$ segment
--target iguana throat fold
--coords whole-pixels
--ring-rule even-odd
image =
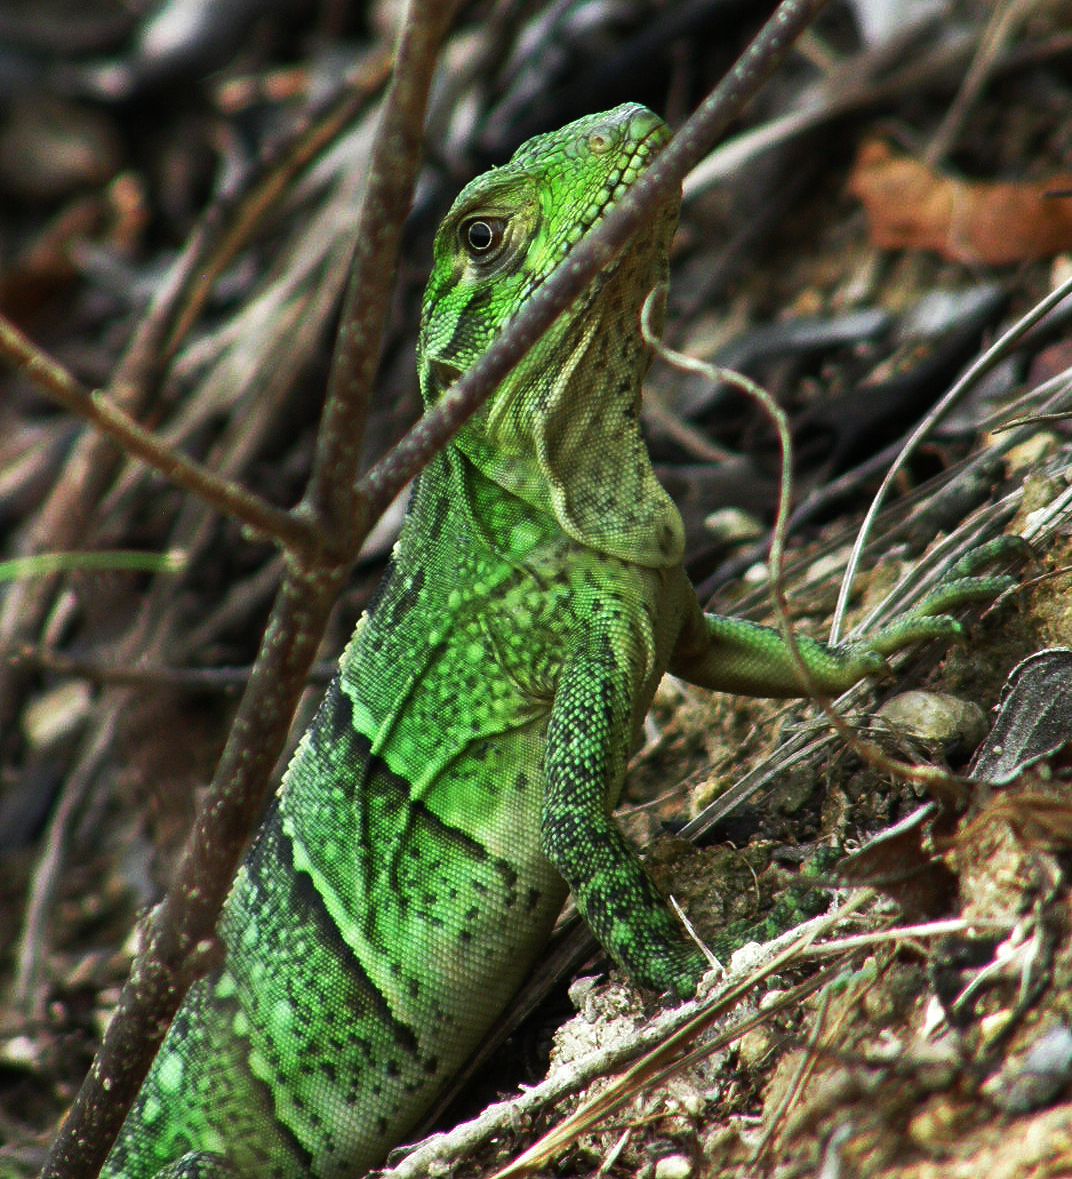
[[[638,332],[639,313],[649,292],[667,278],[667,258],[679,203],[676,196],[656,210],[651,221],[553,324],[551,328],[456,437],[456,448],[494,482],[555,518],[566,534],[594,550],[651,568],[671,567],[681,560],[684,532],[677,509],[655,478],[639,426],[639,389],[652,359]],[[629,105],[572,125],[569,136],[541,136],[523,146],[506,167],[477,178],[461,193],[438,234],[419,351],[423,396],[433,402],[445,383],[469,367],[589,228],[600,222],[668,138],[667,128],[644,108]],[[473,251],[473,227],[480,227],[480,249]]]

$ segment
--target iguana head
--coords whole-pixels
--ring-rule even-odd
[[[600,551],[655,568],[680,561],[683,536],[678,512],[654,476],[639,426],[640,390],[651,356],[640,335],[639,312],[649,292],[663,281],[680,199],[665,202],[612,263],[557,321],[455,439],[455,445],[487,476],[534,505],[553,513],[567,534]],[[490,342],[569,252],[572,246],[612,208],[669,138],[667,126],[645,108],[631,103],[525,142],[508,163],[475,179],[462,191],[437,233],[433,271],[424,296],[419,354],[423,395],[429,405],[482,354]]]

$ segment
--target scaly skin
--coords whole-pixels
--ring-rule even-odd
[[[640,389],[650,358],[638,332],[638,312],[648,292],[665,278],[678,201],[668,201],[620,257],[571,308],[420,478],[381,594],[355,630],[331,689],[292,761],[271,813],[239,874],[220,923],[226,965],[194,986],[176,1018],[104,1172],[108,1176],[356,1177],[402,1139],[479,1042],[538,956],[569,888],[606,952],[641,986],[690,996],[705,967],[608,815],[621,791],[626,758],[664,670],[706,687],[779,697],[801,694],[796,668],[775,631],[702,613],[681,564],[683,531],[678,513],[655,477],[638,427]],[[505,166],[475,180],[461,194],[440,229],[423,309],[419,356],[423,396],[429,404],[476,359],[584,231],[600,219],[669,137],[665,125],[643,108],[627,105],[532,140]],[[835,650],[804,640],[804,655],[820,688],[835,693],[882,665],[882,655],[925,637],[954,637],[958,624],[936,611],[998,592],[1008,579],[971,578],[969,569],[938,598],[865,644]]]

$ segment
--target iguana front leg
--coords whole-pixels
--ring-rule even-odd
[[[812,686],[803,680],[793,654],[779,631],[750,621],[697,611],[684,628],[669,666],[670,673],[708,689],[762,697],[789,698],[808,695],[813,688],[828,696],[839,695],[864,678],[884,671],[886,656],[920,642],[936,638],[947,643],[963,638],[963,626],[946,612],[973,602],[989,602],[1016,583],[1013,577],[1005,575],[977,576],[977,570],[997,560],[1031,552],[1020,537],[1001,537],[974,550],[954,566],[942,584],[914,610],[859,641],[834,646],[802,635],[797,637],[798,650],[811,676]]]
[[[620,632],[596,635],[562,668],[546,737],[546,789],[541,825],[544,852],[569,885],[578,907],[603,947],[634,981],[654,989],[690,997],[707,966],[705,956],[688,939],[608,813],[620,793],[632,725],[643,642]],[[834,696],[885,667],[884,656],[933,637],[948,642],[963,635],[962,624],[944,612],[970,602],[989,601],[1015,583],[1011,576],[975,576],[982,565],[1025,550],[1020,538],[1002,538],[975,551],[954,567],[945,582],[915,610],[859,642],[834,647],[801,635],[797,642],[818,690]],[[759,696],[794,697],[807,694],[792,654],[779,631],[744,620],[702,614],[698,608],[683,629],[669,670],[703,687]],[[679,584],[692,593],[682,570]]]
[[[603,947],[632,979],[659,992],[672,991],[682,998],[692,995],[707,963],[698,947],[691,944],[608,812],[619,795],[631,736],[633,697],[629,673],[609,641],[604,652],[577,656],[562,670],[547,733],[545,772],[546,788],[541,827],[544,852],[569,885],[576,905]]]

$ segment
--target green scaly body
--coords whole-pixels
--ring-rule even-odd
[[[567,312],[419,480],[388,577],[342,658],[338,675],[302,743],[220,919],[226,964],[191,988],[103,1172],[108,1176],[354,1177],[384,1159],[472,1052],[538,956],[569,888],[607,953],[640,985],[686,997],[706,968],[608,815],[621,791],[627,757],[661,675],[667,669],[702,686],[761,695],[796,696],[802,691],[791,657],[775,631],[701,612],[683,569],[681,518],[654,475],[638,427],[640,387],[650,359],[639,335],[638,312],[649,291],[664,279],[678,203],[673,200]],[[642,107],[624,106],[532,140],[506,165],[469,184],[440,228],[423,310],[419,359],[424,398],[431,404],[477,357],[580,236],[606,212],[669,137],[665,125]],[[882,655],[922,638],[955,636],[958,625],[937,611],[1000,590],[1006,581],[963,577],[921,611],[859,646],[834,650],[808,641],[803,651],[819,687],[835,693],[882,665]]]

